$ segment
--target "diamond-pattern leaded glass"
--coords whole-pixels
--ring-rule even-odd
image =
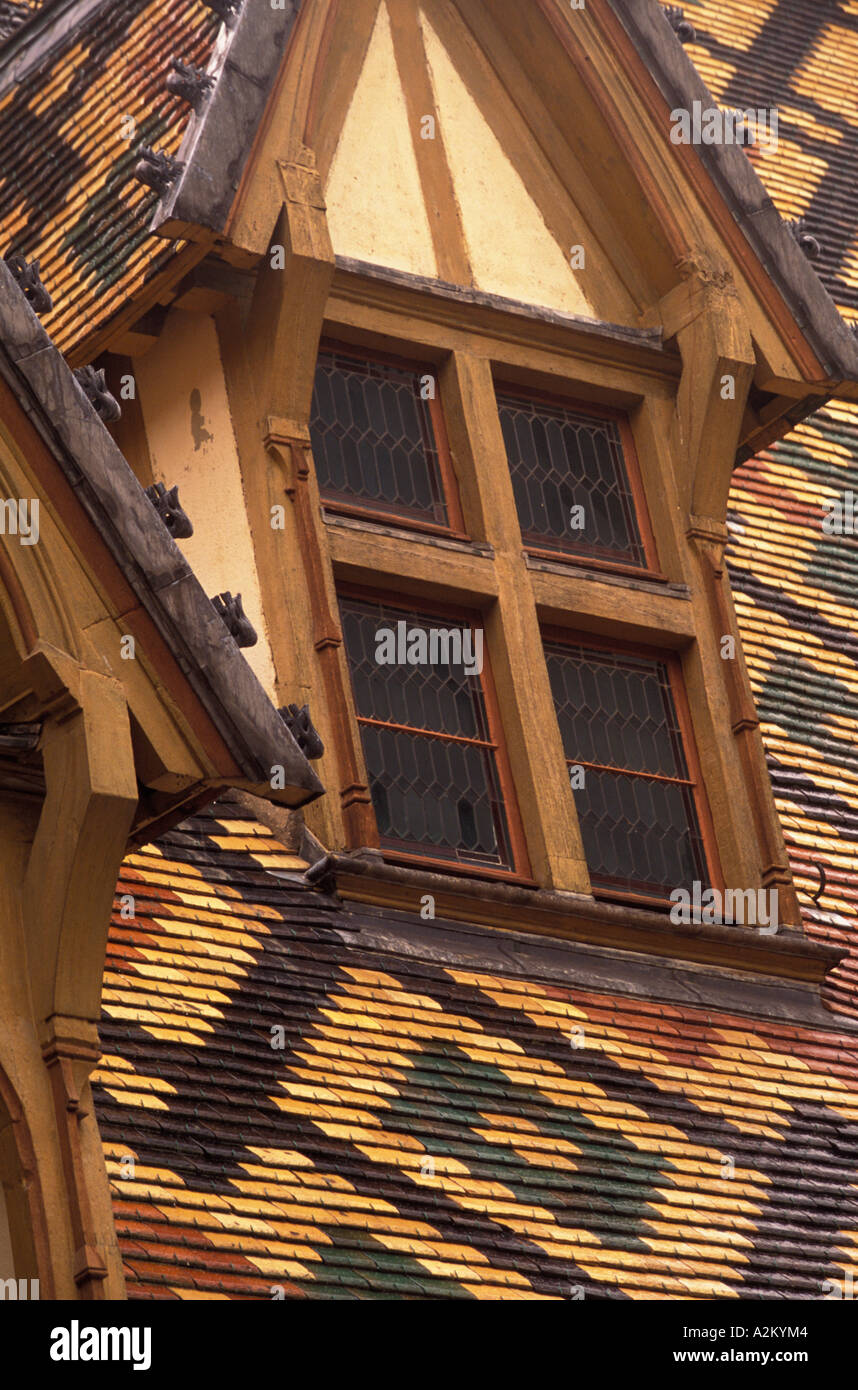
[[[421,398],[419,372],[363,359],[338,350],[321,352],[317,362],[310,425],[311,442],[320,490],[324,500],[377,510],[446,527],[448,519],[429,404]]]
[[[619,426],[614,419],[595,417],[566,406],[550,404],[499,391],[498,406],[522,534],[526,543],[534,548],[644,567],[646,558],[624,458]]]
[[[444,637],[431,644],[429,634],[472,631],[467,625],[381,604],[345,599],[341,603],[344,637],[351,670],[356,709],[381,844],[386,848],[467,863],[497,867],[513,866],[497,763],[497,748],[490,731],[480,676],[466,671],[480,663],[468,660],[474,649],[463,649],[464,660],[410,661],[409,654],[420,656],[413,634],[424,632],[428,656],[452,657],[460,655]]]
[[[666,898],[674,888],[709,883],[694,795],[667,666],[657,659],[581,646],[546,644],[546,654],[552,690],[580,822],[584,849],[593,883]]]

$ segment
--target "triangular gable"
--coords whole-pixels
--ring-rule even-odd
[[[336,148],[325,191],[333,248],[338,255],[444,279],[452,278],[448,267],[440,264],[444,248],[433,246],[432,221],[440,228],[439,236],[461,241],[457,280],[482,290],[593,317],[596,309],[571,266],[568,252],[553,236],[513,161],[486,120],[464,82],[448,50],[423,12],[413,12],[411,32],[393,34],[392,17],[385,3],[379,6],[373,35]],[[425,70],[413,84],[423,86],[431,108],[422,115],[408,98],[409,37]],[[426,164],[435,157],[446,161],[453,198],[446,219]],[[430,140],[444,147],[440,154],[425,148]]]
[[[487,12],[476,0],[358,0],[351,6],[271,6],[248,0],[228,45],[222,72],[204,114],[194,121],[180,153],[181,166],[152,223],[162,235],[215,233],[234,255],[265,253],[283,199],[277,164],[315,156],[327,198],[334,249],[340,256],[382,264],[604,321],[658,326],[663,300],[697,267],[733,277],[749,318],[765,380],[841,383],[858,375],[858,351],[818,278],[768,200],[742,148],[683,147],[671,143],[670,109],[710,98],[656,0],[636,0],[631,7],[595,0],[579,11],[549,0]],[[423,116],[436,119],[435,140],[414,130]],[[272,41],[287,52],[274,72],[270,55]]]

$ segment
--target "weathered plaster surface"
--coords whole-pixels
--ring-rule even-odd
[[[244,609],[259,635],[259,643],[243,653],[269,697],[274,695],[274,668],[263,619],[262,598],[244,502],[240,469],[214,322],[209,317],[173,311],[156,346],[134,364],[154,476],[169,487],[178,483],[180,500],[194,527],[194,537],[178,543],[209,596],[228,590],[242,595]]]
[[[470,260],[478,288],[515,299],[591,317],[598,317],[566,259],[570,248],[560,248],[510,160],[486,122],[453,65],[448,53],[424,17],[423,27],[434,89]],[[570,227],[570,245],[574,240],[574,227]]]
[[[337,147],[326,190],[329,230],[336,253],[432,277],[437,275],[436,261],[402,89],[398,73],[386,8],[382,5],[362,72]]]

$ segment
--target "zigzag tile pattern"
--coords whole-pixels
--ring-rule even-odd
[[[858,406],[837,402],[796,428],[788,439],[737,470],[730,501],[730,565],[739,621],[760,716],[773,785],[809,933],[850,949],[850,956],[832,976],[827,995],[834,1006],[858,1017],[858,640],[855,633],[855,602],[858,591],[858,540],[854,534],[826,535],[821,524],[835,501],[847,508],[853,494],[858,527]],[[748,151],[783,217],[804,216],[823,253],[815,265],[844,315],[858,322],[858,111],[854,98],[858,76],[858,7],[849,0],[685,0],[685,13],[697,31],[697,41],[686,50],[722,106],[779,108],[778,148]],[[821,896],[820,868],[827,882]]]
[[[138,147],[145,144],[175,155],[189,118],[189,106],[167,92],[165,83],[172,55],[205,67],[219,24],[200,0],[112,0],[72,35],[49,52],[38,70],[4,92],[0,68],[0,254],[12,249],[40,262],[42,278],[54,300],[54,312],[43,317],[44,327],[65,352],[92,337],[132,297],[165,272],[183,244],[152,237],[147,229],[158,195],[132,176]]]
[[[383,955],[359,947],[344,909],[299,884],[270,876],[301,868],[261,827],[219,806],[127,860],[118,890],[106,973],[97,1105],[132,1298],[821,1298],[858,1272],[858,1049],[854,1035],[750,1021]],[[857,485],[858,414],[838,405],[739,472],[731,501],[732,563],[738,606],[780,809],[811,932],[852,943],[858,905],[858,772],[855,715],[858,647],[852,617],[858,570],[854,539],[822,533],[825,504]],[[38,259],[57,306],[45,325],[64,349],[76,348],[165,269],[179,248],[148,237],[154,195],[132,179],[133,150],[143,141],[176,152],[188,114],[163,88],[170,55],[205,64],[217,26],[199,0],[112,0],[106,11],[48,59],[26,88],[0,94],[0,211],[7,245]],[[724,104],[780,106],[781,147],[753,155],[783,215],[804,215],[823,245],[821,272],[844,312],[858,318],[858,228],[855,165],[858,17],[854,0],[684,0],[700,39],[688,52]],[[856,959],[836,972],[830,1002],[855,1013]],[[135,140],[122,139],[121,115],[135,118]],[[821,863],[829,882],[813,905]]]
[[[222,804],[128,860],[118,892],[106,979],[97,1104],[130,1294],[132,1298],[801,1299],[833,1297],[858,1270],[858,1037],[760,1023],[389,955],[360,946],[349,911],[299,883],[299,866],[263,828]]]

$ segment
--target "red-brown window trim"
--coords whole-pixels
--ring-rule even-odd
[[[430,855],[393,850],[382,847],[381,852],[386,861],[405,864],[420,864],[440,871],[475,877],[489,878],[535,887],[506,743],[500,709],[484,627],[483,667],[478,677],[482,689],[489,732],[494,749],[498,780],[506,816],[512,865],[509,869],[455,862]],[[477,606],[470,608],[445,603],[410,594],[392,599],[385,590],[365,585],[336,581],[337,599],[383,604],[389,608],[415,612],[426,618],[434,617],[472,626],[475,619],[485,620],[483,610]],[[364,721],[355,710],[355,720],[359,724]]]
[[[442,399],[440,371],[437,364],[426,359],[379,350],[360,342],[353,342],[326,335],[320,340],[317,357],[323,353],[341,353],[356,359],[432,376],[436,384],[435,396],[426,401],[433,430],[440,482],[448,518],[448,526],[407,516],[375,506],[328,497],[320,488],[321,504],[330,512],[370,519],[387,525],[394,524],[404,529],[440,535],[455,539],[468,540],[461,503],[458,481],[453,464]]]
[[[580,400],[572,396],[520,384],[504,377],[496,368],[493,377],[496,396],[507,394],[525,401],[542,402],[548,405],[567,409],[598,419],[616,421],[620,432],[622,452],[636,521],[639,529],[645,564],[640,566],[585,555],[579,552],[573,554],[541,547],[521,536],[525,552],[535,557],[619,574],[643,577],[667,583],[669,578],[660,570],[657,546],[646,499],[636,446],[627,410]]]
[[[573,628],[540,623],[543,642],[560,646],[588,648],[640,657],[661,662],[667,671],[688,770],[703,846],[704,855],[712,888],[723,892],[724,881],[712,817],[701,766],[685,684],[680,654],[671,649],[613,639],[607,636]],[[643,894],[608,886],[592,884],[593,896],[599,899],[632,903],[663,908],[667,900],[653,895]]]

